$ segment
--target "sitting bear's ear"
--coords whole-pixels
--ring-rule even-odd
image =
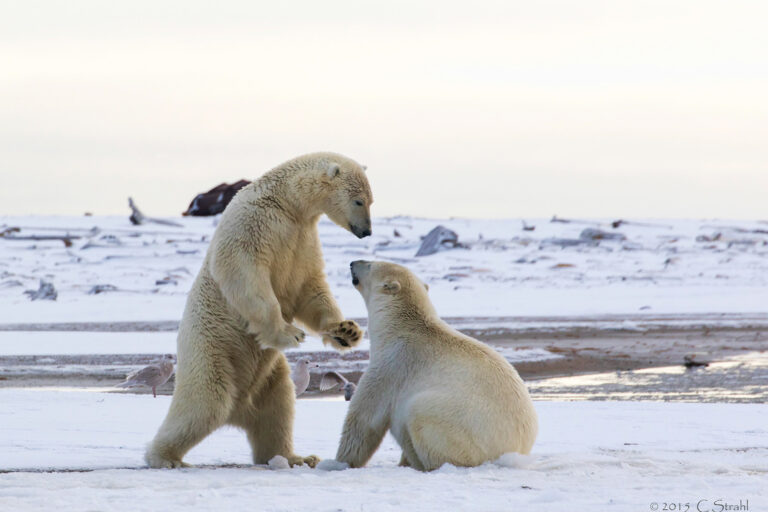
[[[401,288],[401,286],[399,282],[395,280],[388,280],[382,285],[382,289],[384,293],[388,294],[393,295],[399,292]]]
[[[429,291],[429,286],[428,284],[423,282],[424,283],[422,283],[427,291]]]
[[[361,165],[361,167],[364,172],[367,171],[367,166],[365,165]]]
[[[327,173],[328,177],[333,178],[339,175],[340,173],[340,168],[339,164],[334,162],[330,162],[328,165],[327,169]]]

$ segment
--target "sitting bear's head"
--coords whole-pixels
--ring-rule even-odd
[[[335,155],[326,162],[327,168],[323,177],[325,186],[328,194],[324,208],[324,212],[333,222],[350,231],[360,239],[372,235],[371,226],[370,209],[373,199],[369,183],[365,174],[365,167],[358,164],[352,160],[340,155]]]
[[[358,260],[350,263],[353,284],[363,297],[369,310],[369,314],[376,310],[408,312],[434,312],[428,296],[428,285],[422,282],[418,277],[405,267],[393,263]]]

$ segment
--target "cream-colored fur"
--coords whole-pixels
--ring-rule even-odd
[[[456,331],[439,318],[429,299],[426,286],[404,267],[390,263],[357,261],[352,263],[353,282],[365,300],[369,315],[368,331],[371,339],[370,364],[351,401],[336,458],[354,467],[364,466],[378,447],[388,428],[403,450],[401,464],[425,471],[433,470],[446,463],[462,466],[476,466],[508,452],[529,453],[537,434],[537,416],[525,385],[514,368],[498,353],[484,344]]]
[[[215,429],[227,423],[245,429],[251,445],[254,463],[263,464],[276,455],[285,456],[291,464],[316,464],[316,457],[301,457],[293,454],[292,435],[295,395],[289,367],[281,349],[298,346],[305,333],[291,323],[295,320],[323,336],[324,342],[342,350],[358,345],[363,333],[354,321],[345,321],[329,289],[323,269],[324,265],[316,224],[323,213],[359,237],[370,236],[370,205],[373,199],[363,167],[350,159],[333,153],[317,153],[296,158],[272,170],[244,188],[234,197],[222,216],[201,269],[190,291],[178,334],[176,386],[169,412],[145,456],[150,467],[180,467],[185,453]]]

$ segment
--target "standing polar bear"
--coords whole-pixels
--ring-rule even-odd
[[[298,346],[305,334],[291,323],[295,320],[324,336],[322,341],[342,350],[358,345],[363,333],[354,321],[345,321],[327,285],[316,223],[324,212],[335,223],[362,238],[371,235],[370,206],[373,198],[363,167],[347,157],[331,153],[316,153],[295,158],[270,171],[238,192],[222,215],[203,264],[189,294],[178,334],[176,386],[168,414],[147,451],[146,461],[152,468],[182,467],[184,455],[212,431],[227,423],[245,429],[256,465],[266,463],[277,454],[286,457],[291,465],[306,463],[314,467],[318,458],[297,456],[293,451],[294,386],[290,378],[291,370],[281,350]]]
[[[515,369],[493,349],[451,328],[439,318],[429,299],[426,286],[404,267],[392,263],[356,261],[351,264],[353,283],[365,300],[369,316],[368,328],[371,340],[370,363],[352,399],[344,425],[336,460],[354,467],[364,466],[376,450],[388,428],[402,448],[401,465],[430,472],[446,463],[462,466],[476,466],[510,452],[529,453],[536,437],[538,426],[537,416],[526,387]],[[335,465],[329,460],[329,470]]]

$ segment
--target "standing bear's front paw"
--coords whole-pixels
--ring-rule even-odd
[[[265,337],[260,339],[260,343],[265,346],[279,350],[281,350],[298,347],[305,339],[305,333],[300,329],[290,324],[286,323],[282,329],[273,337]]]
[[[311,468],[315,468],[319,461],[320,463],[320,458],[315,455],[311,455],[304,457],[296,455],[292,455],[286,458],[291,467],[297,466],[301,466],[305,464]]]
[[[323,342],[327,344],[329,343],[339,350],[345,350],[357,346],[362,338],[363,332],[359,325],[355,321],[345,320],[333,326],[324,333]]]

